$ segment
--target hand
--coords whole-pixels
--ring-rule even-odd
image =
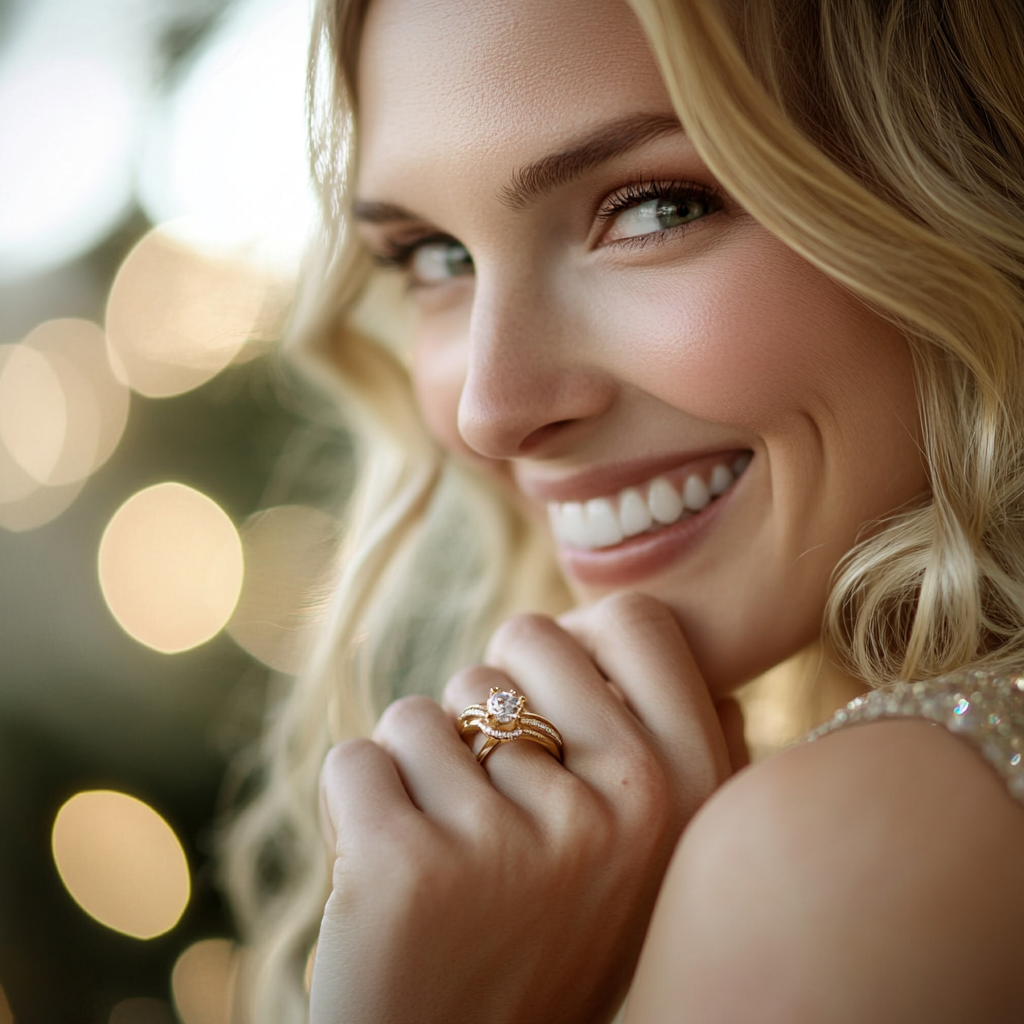
[[[626,992],[669,858],[684,827],[703,802],[731,773],[727,744],[711,699],[672,612],[651,598],[622,594],[554,620],[530,615],[509,621],[495,633],[484,664],[457,673],[446,689],[443,709],[425,697],[406,697],[387,708],[371,740],[350,740],[331,749],[321,777],[325,832],[334,861],[333,886],[321,928],[311,988],[311,1024],[587,1024],[610,1019]],[[481,767],[454,723],[465,706],[485,699],[491,685],[527,694],[529,709],[550,719],[564,736],[564,766],[534,742],[517,741],[500,745]]]

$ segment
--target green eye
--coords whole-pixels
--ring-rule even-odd
[[[639,204],[619,213],[615,219],[614,233],[617,238],[635,237],[662,231],[697,220],[711,212],[710,203],[696,198],[691,198],[681,201],[665,198],[655,198]]]
[[[473,261],[467,249],[458,242],[436,241],[418,245],[408,264],[413,284],[433,284],[442,282],[455,277],[473,273]]]

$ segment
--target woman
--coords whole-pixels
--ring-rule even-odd
[[[310,1021],[608,1021],[630,989],[626,1021],[1019,1021],[1024,1009],[1016,968],[1024,951],[1024,817],[999,773],[1014,781],[1024,723],[1012,667],[1024,665],[1024,388],[1024,106],[1024,17],[1018,5],[848,0],[713,3],[709,0],[336,1],[323,4],[312,82],[329,234],[296,335],[341,378],[339,397],[364,444],[360,487],[322,649],[274,724],[266,786],[233,835],[235,888],[254,947],[250,985],[256,1020],[303,1020],[302,960],[318,934],[308,1011]],[[796,746],[747,770],[734,689],[818,640],[851,696],[901,679],[931,681],[857,700],[835,721],[892,718]],[[480,663],[452,675],[438,703],[413,695],[374,712],[403,687],[437,692],[441,662],[484,649]],[[407,297],[381,298],[397,277]],[[387,323],[388,302],[409,320]],[[518,609],[562,614],[507,618]]]

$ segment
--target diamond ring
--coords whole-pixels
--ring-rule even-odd
[[[551,722],[541,716],[526,710],[526,697],[518,694],[515,690],[502,690],[496,687],[491,689],[486,703],[473,704],[466,708],[459,717],[459,732],[464,737],[480,731],[485,737],[485,742],[476,754],[477,761],[482,763],[497,746],[522,738],[539,744],[561,762],[563,744],[561,735]]]

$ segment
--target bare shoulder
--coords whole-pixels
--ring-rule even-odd
[[[907,719],[857,726],[789,750],[736,776],[705,805],[681,840],[659,900],[627,1010],[626,1024],[724,1024],[741,1020],[749,1024],[852,1024],[869,1020],[874,1024],[939,1024],[972,1021],[996,1024],[1024,1021],[1024,987],[1019,980],[1024,947],[1024,809],[1010,798],[1002,780],[967,743],[935,725]]]

